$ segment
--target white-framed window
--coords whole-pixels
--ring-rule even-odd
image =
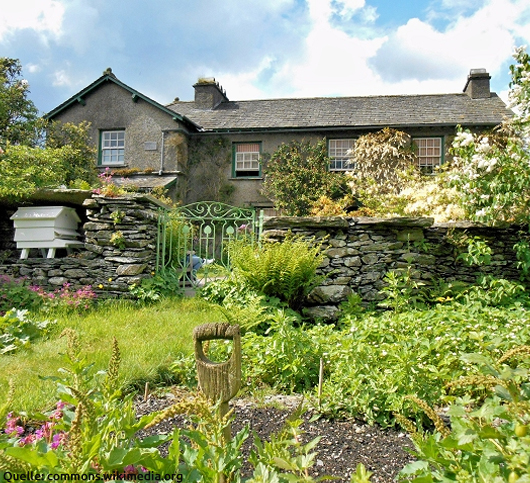
[[[111,131],[101,131],[100,154],[100,164],[105,166],[120,165],[124,164],[125,134],[125,130],[115,130]]]
[[[413,142],[416,152],[416,162],[419,169],[426,174],[431,174],[435,172],[435,168],[441,165],[443,161],[443,141],[442,137],[424,137],[420,138],[413,138]]]
[[[261,168],[260,164],[261,150],[261,143],[235,143],[233,149],[234,154],[233,165],[233,177],[259,177]]]
[[[330,171],[345,171],[354,169],[354,163],[352,160],[350,152],[353,149],[355,141],[354,139],[330,139],[328,142],[328,156],[331,158],[329,167]]]

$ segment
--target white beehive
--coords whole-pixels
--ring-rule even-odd
[[[83,245],[78,239],[79,235],[77,231],[78,224],[81,220],[73,208],[61,206],[47,206],[43,207],[21,207],[11,218],[14,222],[15,232],[15,240],[17,244],[17,248],[22,249],[21,259],[27,258],[31,248],[41,249],[42,254],[48,258],[54,258],[56,248],[66,248],[69,252],[71,247]]]

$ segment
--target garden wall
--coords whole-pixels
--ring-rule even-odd
[[[149,195],[134,194],[126,197],[110,198],[95,195],[85,200],[80,210],[86,211],[81,218],[88,220],[79,230],[85,243],[84,248],[76,251],[75,255],[49,259],[42,258],[39,251],[32,250],[28,259],[22,260],[11,258],[0,265],[0,273],[26,277],[31,284],[38,285],[49,291],[62,287],[64,283],[69,283],[76,289],[88,285],[100,296],[123,296],[128,294],[129,286],[154,273],[156,266],[157,223],[159,210],[165,206]],[[14,256],[19,256],[21,250],[15,250]],[[58,249],[58,256],[62,255]]]
[[[434,224],[432,218],[397,218],[389,219],[326,217],[275,217],[265,221],[263,237],[280,241],[288,232],[314,238],[327,246],[326,259],[319,269],[320,274],[327,274],[327,279],[309,295],[307,311],[314,317],[332,318],[337,314],[339,304],[347,299],[349,294],[358,293],[366,303],[384,299],[380,291],[384,284],[383,279],[386,273],[394,269],[412,267],[414,277],[428,285],[436,280],[475,282],[479,273],[490,274],[503,279],[518,280],[517,262],[513,247],[520,238],[521,227],[490,228],[469,223],[443,224]],[[481,236],[492,250],[491,264],[485,266],[467,266],[456,257],[466,248],[454,243],[464,235],[470,237]]]

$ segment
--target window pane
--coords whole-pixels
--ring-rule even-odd
[[[124,164],[125,131],[104,131],[101,135],[101,163],[104,165],[113,165]]]
[[[354,169],[354,163],[349,154],[350,150],[353,150],[355,139],[330,139],[328,146],[328,155],[331,159],[330,164],[330,170],[332,171]]]
[[[437,166],[441,165],[442,159],[442,138],[438,137],[431,138],[414,138],[413,142],[416,147],[417,165],[420,170],[425,173],[428,174],[434,173]]]
[[[235,145],[235,154],[234,165],[235,175],[238,176],[238,171],[240,176],[255,176],[259,174],[260,164],[260,151],[261,147],[259,143],[241,143]]]

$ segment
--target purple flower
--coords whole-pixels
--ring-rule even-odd
[[[52,449],[56,449],[66,441],[67,437],[67,433],[63,432],[61,432],[53,435],[51,446]]]

